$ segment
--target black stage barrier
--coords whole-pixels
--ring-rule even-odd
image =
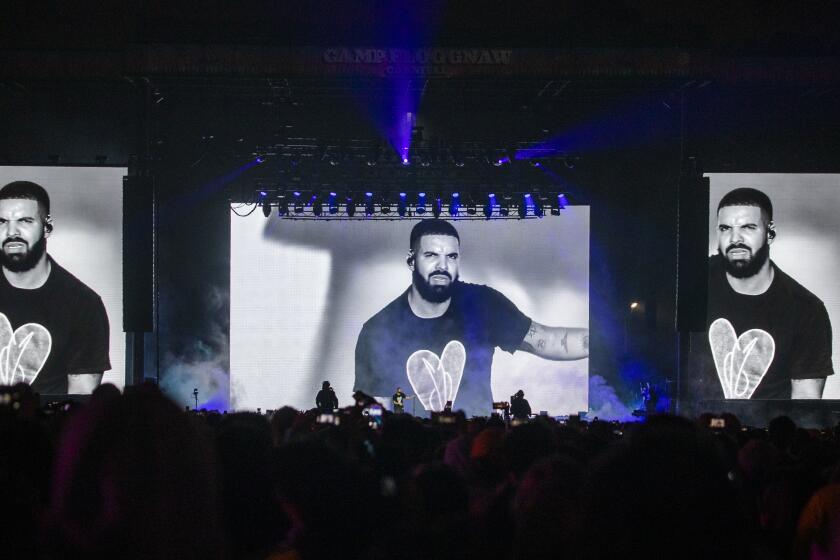
[[[780,416],[789,416],[799,427],[808,428],[828,428],[836,426],[840,420],[840,400],[720,400],[703,400],[699,402],[699,410],[715,414],[726,413],[731,413],[738,417],[742,424],[757,427],[766,427],[773,418]]]

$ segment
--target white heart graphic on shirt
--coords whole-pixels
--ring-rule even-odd
[[[772,363],[775,353],[775,341],[769,333],[760,329],[751,329],[738,336],[730,322],[722,317],[710,324],[708,335],[717,373],[726,399],[750,399]]]
[[[416,395],[426,410],[437,412],[443,411],[446,401],[450,401],[454,404],[463,374],[466,358],[466,351],[462,343],[458,341],[450,341],[445,347],[440,357],[430,350],[418,350],[409,357],[406,363],[406,369],[408,378]]]
[[[0,384],[11,385],[20,382],[24,382],[31,385],[37,377],[50,354],[52,341],[49,331],[41,325],[36,323],[27,323],[12,331],[11,325],[6,315],[0,312]]]

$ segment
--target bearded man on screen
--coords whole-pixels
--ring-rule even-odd
[[[58,264],[47,252],[47,241],[53,230],[49,196],[44,188],[33,182],[17,181],[5,185],[0,191],[0,262],[2,269],[0,276],[0,384],[10,385],[24,381],[40,394],[89,394],[99,385],[103,372],[110,369],[109,352],[109,323],[103,302],[95,292]]]
[[[821,300],[784,272],[770,258],[770,248],[777,236],[772,204],[767,194],[752,188],[738,188],[726,194],[719,203],[717,214],[717,234],[718,254],[711,257],[709,263],[708,336],[710,360],[715,367],[707,367],[709,385],[717,385],[711,380],[715,374],[725,399],[821,399],[827,375],[833,375],[831,325],[825,306]]]
[[[438,218],[419,221],[412,230],[406,264],[411,273],[412,284],[398,297],[365,323],[358,337],[355,354],[355,389],[379,397],[389,394],[392,387],[408,382],[426,411],[441,412],[451,400],[453,409],[459,409],[470,415],[489,415],[492,408],[491,373],[493,354],[497,347],[511,353],[522,350],[550,360],[579,360],[589,356],[589,334],[586,328],[550,327],[535,322],[525,315],[503,294],[487,286],[462,282],[459,277],[461,262],[460,235],[451,223]]]

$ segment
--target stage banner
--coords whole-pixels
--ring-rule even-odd
[[[254,212],[245,217],[231,215],[231,271],[230,342],[231,404],[234,409],[276,409],[286,404],[301,409],[314,408],[316,395],[325,380],[331,383],[342,407],[351,404],[354,388],[364,388],[378,397],[390,397],[398,387],[414,399],[406,402],[406,411],[420,415],[452,399],[454,408],[469,408],[472,414],[490,414],[492,401],[509,401],[513,394],[522,389],[534,413],[543,410],[554,416],[588,410],[588,358],[555,362],[517,349],[532,320],[543,325],[589,328],[589,206],[570,206],[560,216],[523,220],[451,220],[460,238],[457,272],[461,281],[475,286],[465,290],[445,322],[427,324],[412,314],[403,296],[412,283],[412,269],[423,272],[409,256],[409,236],[417,220],[293,220]],[[488,371],[473,365],[482,359]],[[463,336],[449,335],[460,328]]]

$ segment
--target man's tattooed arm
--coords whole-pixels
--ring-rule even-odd
[[[544,358],[552,360],[574,360],[588,357],[589,347],[589,329],[560,327],[549,327],[532,321],[524,339],[520,346],[520,349]]]

